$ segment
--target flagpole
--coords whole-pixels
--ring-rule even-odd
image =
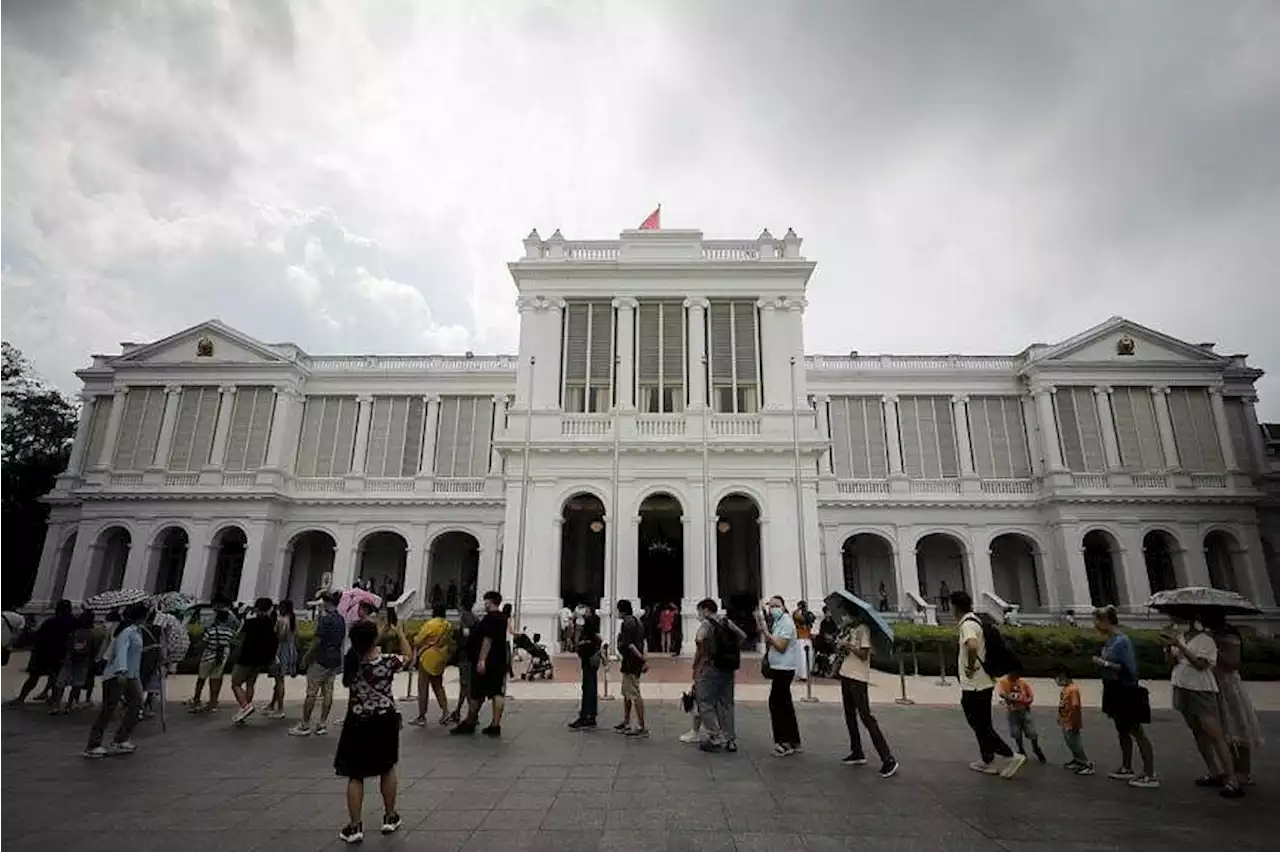
[[[525,413],[525,424],[523,448],[522,482],[519,515],[520,520],[517,541],[515,589],[515,599],[512,603],[515,630],[519,633],[522,610],[522,598],[528,498],[530,483],[530,464],[531,434],[536,356],[531,356],[529,360],[529,379]]]

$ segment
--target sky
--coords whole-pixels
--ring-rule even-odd
[[[213,316],[265,342],[293,341],[311,353],[514,352],[517,335],[514,288],[505,266],[532,227],[572,239],[614,238],[663,203],[663,224],[730,239],[795,228],[818,267],[809,287],[808,352],[1014,353],[1035,342],[1055,343],[1117,314],[1191,342],[1211,341],[1273,373],[1260,382],[1259,416],[1280,421],[1280,262],[1280,5],[1269,2],[1077,2],[786,0],[378,1],[7,0],[3,5],[2,321],[4,338],[23,349],[46,378],[74,392],[74,370],[124,341],[151,341]]]

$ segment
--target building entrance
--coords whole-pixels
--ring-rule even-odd
[[[644,500],[639,511],[639,529],[637,561],[638,591],[641,605],[649,615],[647,627],[650,648],[679,649],[679,615],[683,594],[683,537],[682,506],[676,498],[667,494],[654,494]],[[672,624],[673,636],[663,645],[661,628],[664,610],[674,610],[667,618]]]
[[[604,592],[606,544],[605,509],[600,500],[591,494],[579,494],[567,500],[562,510],[560,591],[563,604],[571,608],[583,603],[599,608]]]

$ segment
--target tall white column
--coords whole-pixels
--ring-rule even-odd
[[[115,388],[113,401],[99,458],[97,462],[100,467],[107,468],[111,467],[113,463],[115,448],[118,438],[121,421],[127,401],[128,388],[124,386]]]
[[[772,411],[788,409],[787,401],[790,395],[789,361],[783,345],[782,325],[785,314],[785,301],[780,299],[761,299],[755,304],[758,310],[760,358],[762,370],[762,410]]]
[[[1241,399],[1244,410],[1244,418],[1250,444],[1252,458],[1249,465],[1249,470],[1254,473],[1265,469],[1266,461],[1266,451],[1264,439],[1257,419],[1255,406],[1258,400],[1257,396],[1248,396]]]
[[[1043,451],[1046,465],[1049,473],[1065,472],[1054,409],[1053,398],[1056,388],[1050,384],[1032,390],[1036,405],[1041,447]]]
[[[1169,386],[1156,386],[1149,389],[1152,395],[1161,444],[1167,470],[1181,470],[1181,465],[1175,439],[1168,402]]]
[[[508,398],[505,394],[493,395],[494,410],[493,419],[493,433],[496,439],[504,429]],[[494,475],[502,473],[502,457],[495,443],[491,443],[491,456],[489,473]]]
[[[1099,385],[1094,387],[1096,406],[1100,422],[1106,465],[1109,470],[1117,470],[1121,468],[1121,461],[1111,402],[1112,387],[1104,385]]]
[[[96,396],[91,394],[81,394],[81,408],[71,452],[68,462],[66,472],[74,476],[79,474],[85,465],[85,457],[90,436],[90,427],[96,402]]]
[[[952,396],[953,417],[959,460],[959,468],[962,477],[971,478],[976,475],[974,466],[967,408],[968,396],[962,394]]]
[[[209,467],[215,469],[221,469],[224,464],[227,438],[229,434],[234,405],[236,386],[231,384],[219,386],[220,403],[217,421],[210,454]]]
[[[167,385],[164,389],[166,400],[161,427],[154,456],[152,461],[151,468],[157,470],[166,470],[175,429],[182,389],[176,385]]]
[[[774,342],[782,351],[779,356],[785,364],[789,358],[794,357],[796,364],[795,368],[794,397],[792,401],[792,408],[803,410],[808,408],[807,374],[805,370],[805,355],[803,347],[803,314],[808,303],[802,299],[789,299],[784,302],[785,313],[781,313],[778,319],[778,331]]]
[[[886,431],[889,470],[890,476],[903,476],[903,463],[900,438],[897,403],[899,399],[894,395],[885,395],[881,397],[883,408]]]
[[[1036,413],[1034,399],[1029,395],[1020,396],[1023,416],[1023,427],[1028,445],[1030,466],[1033,475],[1041,475],[1044,471],[1044,461],[1039,432],[1036,426]]]
[[[534,394],[534,408],[553,409],[560,408],[560,396],[562,331],[563,313],[565,306],[564,299],[544,299],[543,306],[536,314],[541,331],[537,349],[537,362],[535,376],[537,383]]]
[[[618,410],[626,411],[635,409],[635,382],[636,370],[635,347],[635,325],[637,300],[630,297],[619,297],[612,300],[612,306],[616,311],[616,336],[615,387]]]
[[[1219,442],[1226,470],[1233,473],[1241,470],[1234,450],[1221,387],[1209,387],[1210,401]]]
[[[373,397],[369,395],[362,395],[357,397],[359,409],[354,444],[354,455],[351,468],[352,474],[364,474],[366,467],[366,459],[373,402]]]
[[[433,393],[424,396],[426,408],[422,447],[418,476],[428,476],[433,475],[436,440],[439,416],[439,395]]]
[[[688,297],[683,304],[687,311],[688,335],[688,348],[686,355],[688,366],[689,383],[687,409],[696,411],[705,407],[707,398],[706,352],[706,329],[705,320],[708,300],[701,297]]]
[[[274,470],[284,469],[284,458],[287,444],[293,431],[298,406],[299,394],[289,386],[276,386],[275,391],[275,404],[268,444],[265,467]]]
[[[209,543],[210,523],[195,524],[189,540],[180,582],[180,591],[199,600],[204,600],[211,557]]]

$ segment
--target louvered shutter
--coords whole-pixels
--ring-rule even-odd
[[[851,478],[864,479],[871,477],[868,455],[868,442],[867,425],[862,400],[855,398],[846,398],[844,402],[847,409],[850,468]]]
[[[1014,397],[1001,397],[1009,455],[1009,468],[1010,476],[1016,478],[1028,477],[1032,474],[1026,427],[1021,401]]]
[[[365,470],[368,476],[385,477],[386,464],[392,415],[392,397],[373,397],[365,464]]]
[[[169,471],[198,471],[208,463],[217,417],[220,395],[216,387],[184,387],[181,395],[168,466]]]
[[[351,471],[358,403],[354,398],[338,396],[309,396],[306,400],[298,454],[297,472],[299,476],[331,477],[345,475]]]
[[[403,477],[411,477],[416,475],[419,469],[419,459],[422,449],[426,401],[421,397],[410,397],[407,404],[404,447],[400,459],[399,475]]]
[[[472,398],[474,405],[473,424],[470,442],[471,452],[470,466],[471,476],[478,477],[486,475],[489,471],[491,456],[491,443],[493,424],[494,405],[491,398],[477,396]]]
[[[737,384],[742,385],[756,385],[758,378],[758,370],[759,359],[757,341],[757,317],[758,309],[752,301],[737,301],[732,303],[734,330],[734,356]]]
[[[1137,472],[1161,470],[1164,466],[1153,402],[1149,389],[1144,387],[1118,387],[1113,389],[1111,401],[1122,466],[1128,470]]]
[[[1184,468],[1190,471],[1219,472],[1225,468],[1213,419],[1208,393],[1205,388],[1173,388],[1168,398],[1178,454]]]
[[[325,402],[325,397],[310,396],[305,399],[302,424],[299,435],[295,467],[296,476],[311,477],[317,476],[319,437]]]
[[[846,397],[834,397],[829,402],[829,420],[832,451],[832,472],[839,479],[847,479],[856,478],[854,471],[852,427],[850,407],[850,399]]]
[[[599,412],[608,410],[612,401],[611,394],[614,363],[614,341],[613,308],[609,302],[592,302],[590,307],[589,371],[588,376],[589,391],[588,400],[588,410]]]
[[[1106,470],[1105,458],[1101,441],[1101,429],[1098,418],[1093,389],[1089,387],[1066,387],[1058,389],[1055,395],[1064,459],[1070,470],[1080,472],[1102,472]]]
[[[997,437],[1003,430],[1002,414],[998,405],[992,406],[992,398],[980,397],[971,397],[968,403],[968,418],[975,472],[982,478],[999,478],[1007,474],[1002,473],[996,460],[995,445]],[[993,407],[1000,418],[995,425],[991,422]]]
[[[358,418],[359,402],[353,397],[341,397],[340,399],[334,446],[331,476],[340,476],[350,473],[353,465],[354,445]]]
[[[708,350],[710,354],[710,374],[712,391],[711,396],[713,409],[717,412],[725,413],[734,411],[733,390],[733,321],[730,303],[711,301],[708,308]]]
[[[565,307],[563,355],[564,395],[563,405],[566,411],[586,411],[585,394],[588,360],[588,334],[590,311],[588,303],[571,301]]]
[[[869,478],[883,478],[888,476],[887,444],[883,404],[878,397],[862,397],[857,399],[859,403],[866,436],[867,474]]]
[[[264,386],[252,387],[241,386],[236,389],[231,420],[231,426],[225,449],[225,470],[238,471],[256,470],[264,465],[274,404],[275,394],[273,388]]]
[[[99,463],[106,437],[107,426],[115,400],[113,395],[96,395],[94,400],[89,431],[88,444],[83,460],[83,469],[95,466]]]
[[[435,474],[441,477],[452,477],[457,476],[454,459],[456,452],[460,398],[455,396],[442,396],[439,404],[440,408],[438,430],[435,453]]]
[[[641,302],[637,311],[637,350],[638,388],[640,395],[639,408],[645,412],[657,412],[661,410],[661,401],[662,343],[661,338],[662,304]]]
[[[1237,464],[1241,470],[1251,473],[1257,473],[1259,469],[1258,461],[1254,454],[1254,445],[1251,439],[1251,428],[1245,403],[1238,397],[1224,397],[1224,403],[1233,448],[1236,456]]]
[[[662,305],[662,383],[664,390],[664,399],[670,398],[671,406],[664,405],[664,410],[675,412],[684,411],[686,362],[685,350],[686,346],[684,312],[682,303],[668,302]]]
[[[476,397],[459,397],[457,423],[457,437],[455,446],[453,463],[456,476],[467,477],[474,477],[475,473],[472,465],[473,457],[473,440],[474,436]]]
[[[163,419],[165,396],[162,388],[134,387],[126,396],[126,405],[121,422],[115,457],[114,468],[118,470],[143,470],[150,466],[154,456]]]
[[[904,471],[910,478],[925,478],[925,458],[918,415],[919,398],[913,397],[902,397],[899,401],[899,420],[902,446]]]
[[[119,423],[113,467],[118,470],[135,470],[134,460],[136,444],[141,425],[146,398],[146,389],[134,388],[125,395],[125,406]]]
[[[1028,451],[1020,401],[1016,397],[988,396],[984,397],[971,397],[968,405],[971,440],[977,474],[984,478],[1017,478],[1030,476]]]

